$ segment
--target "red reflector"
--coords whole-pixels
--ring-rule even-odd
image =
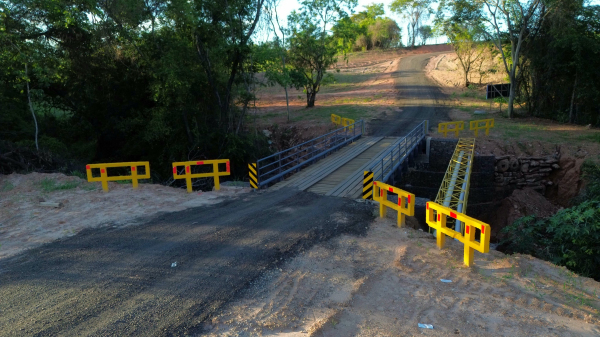
[[[190,167],[188,166],[186,166],[186,172],[189,173],[190,171]]]
[[[203,165],[204,164],[203,161],[199,161],[195,164],[199,165]]]
[[[89,170],[90,169],[90,165],[86,165],[86,169]]]
[[[226,164],[226,170],[229,174],[230,170],[230,164],[228,161]]]
[[[469,230],[470,226],[466,226],[466,234],[469,234]]]
[[[441,221],[441,214],[438,214],[438,222]]]
[[[383,197],[383,190],[380,190],[380,197]]]
[[[411,200],[411,196],[409,195],[408,194],[407,201],[410,205]]]
[[[452,212],[450,212],[450,216],[455,219],[457,218],[457,217],[456,213]]]
[[[372,183],[375,185],[377,185],[377,182]]]
[[[134,167],[133,165],[131,168],[132,171],[135,171],[136,169],[135,165]]]
[[[391,187],[388,188],[389,192],[393,192],[393,188]]]
[[[176,167],[173,167],[173,173],[176,174],[177,172],[177,171]]]
[[[101,173],[105,173],[105,169],[101,169]]]
[[[485,231],[485,227],[483,225],[481,228],[481,232],[483,235]]]
[[[429,209],[429,203],[427,203],[426,206],[427,209]]]

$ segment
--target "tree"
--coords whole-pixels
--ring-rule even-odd
[[[431,10],[430,6],[433,0],[394,0],[390,5],[390,10],[395,13],[408,20],[409,21],[408,26],[409,41],[408,45],[414,48],[418,30],[421,25],[423,19],[424,19],[430,14]]]
[[[433,35],[433,30],[431,26],[426,25],[424,26],[419,27],[418,32],[422,42],[422,45],[425,45],[428,39],[430,39]]]
[[[475,4],[483,6],[487,11],[487,15],[480,17],[492,30],[482,30],[492,42],[501,54],[504,66],[509,78],[510,83],[510,87],[508,107],[508,116],[512,119],[514,112],[514,103],[521,62],[520,58],[524,42],[539,29],[541,23],[544,17],[548,13],[548,8],[542,0],[515,0],[511,1],[501,0],[475,0]],[[506,40],[510,46],[510,50],[504,50],[507,45]],[[547,3],[551,5],[557,1]],[[507,32],[503,31],[506,26]]]
[[[322,84],[327,81],[327,69],[337,61],[336,55],[340,49],[333,36],[329,34],[328,27],[339,20],[348,16],[347,11],[351,11],[357,5],[357,0],[305,0],[301,2],[302,8],[300,12],[293,11],[288,18],[291,32],[290,41],[289,61],[293,68],[292,79],[295,87],[303,87],[307,97],[307,107],[314,107],[316,96]]]
[[[275,36],[275,48],[281,60],[281,65],[280,69],[268,68],[266,73],[268,78],[274,81],[283,87],[285,92],[287,112],[287,121],[290,122],[290,113],[288,91],[288,87],[291,83],[291,79],[286,64],[286,38],[287,30],[280,23],[277,8],[280,4],[280,0],[267,0],[267,7],[265,8],[265,12],[270,23],[271,23],[272,31]]]

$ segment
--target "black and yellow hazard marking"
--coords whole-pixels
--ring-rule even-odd
[[[249,181],[252,188],[257,189],[258,189],[257,169],[257,164],[255,163],[250,163],[249,165],[248,163],[249,171]]]
[[[364,171],[363,189],[362,196],[363,199],[373,199],[373,181],[374,173],[369,171]]]

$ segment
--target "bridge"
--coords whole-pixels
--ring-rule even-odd
[[[300,190],[312,192],[321,195],[343,197],[356,199],[362,196],[364,171],[374,172],[374,180],[388,181],[398,169],[406,165],[417,155],[418,151],[424,149],[428,125],[428,121],[424,121],[419,124],[404,137],[378,137],[368,136],[364,134],[365,125],[362,119],[355,123],[341,128],[293,147],[258,160],[256,166],[257,188],[270,186],[272,190],[284,187],[294,187]]]

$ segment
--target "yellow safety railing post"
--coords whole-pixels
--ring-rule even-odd
[[[380,203],[379,204],[380,217],[386,217],[387,208],[392,208],[398,212],[397,224],[399,228],[405,225],[405,215],[414,216],[415,200],[415,195],[390,185],[378,181],[374,181],[373,184],[373,200]],[[397,194],[398,198],[398,202],[394,203],[388,200],[387,197],[388,192]]]
[[[102,168],[100,169],[101,173],[101,182],[104,192],[108,192],[108,187],[107,172],[106,168]]]
[[[138,187],[137,170],[135,166],[131,166],[131,173],[133,189],[137,189]]]
[[[428,202],[426,206],[426,221],[429,226],[436,230],[437,244],[440,249],[444,247],[445,241],[445,235],[462,242],[464,246],[464,265],[471,266],[474,262],[474,251],[476,250],[482,253],[488,253],[490,240],[491,227],[487,224],[451,209],[433,202]],[[460,232],[446,226],[446,221],[447,215],[465,224],[465,231],[464,235]],[[480,236],[479,241],[476,241],[476,230],[480,229]]]
[[[486,136],[489,136],[489,130],[494,127],[494,119],[483,119],[485,120],[480,120],[470,121],[469,126],[470,130],[475,132],[474,133],[475,137],[479,136],[478,135],[478,131],[481,129],[485,129],[485,132]],[[481,123],[485,123],[482,126]]]
[[[89,164],[86,165],[86,171],[88,182],[101,182],[102,188],[105,192],[108,192],[108,181],[131,180],[134,189],[138,189],[138,179],[150,179],[150,169],[149,162],[124,162],[122,163],[111,163]],[[107,168],[116,168],[118,167],[129,167],[131,174],[128,176],[108,176]],[[100,177],[93,177],[92,169],[100,169]],[[142,175],[138,174],[138,167],[142,165],[145,169],[145,173]]]
[[[454,122],[449,122],[439,123],[438,126],[438,133],[442,133],[445,137],[447,137],[447,133],[452,132],[454,132],[457,138],[459,135],[460,131],[464,130],[464,121],[456,121]],[[449,126],[454,126],[453,128],[449,128]]]
[[[190,193],[193,191],[192,186],[192,178],[214,177],[215,189],[220,191],[220,176],[230,175],[230,161],[227,159],[220,159],[218,160],[191,161],[185,162],[176,162],[172,163],[173,171],[173,175],[174,179],[185,179],[188,193]],[[191,166],[195,165],[212,165],[213,171],[214,172],[193,174],[191,172]],[[185,174],[183,175],[178,174],[177,167],[184,166],[185,168]],[[226,171],[224,172],[218,170],[218,164],[226,164]]]

